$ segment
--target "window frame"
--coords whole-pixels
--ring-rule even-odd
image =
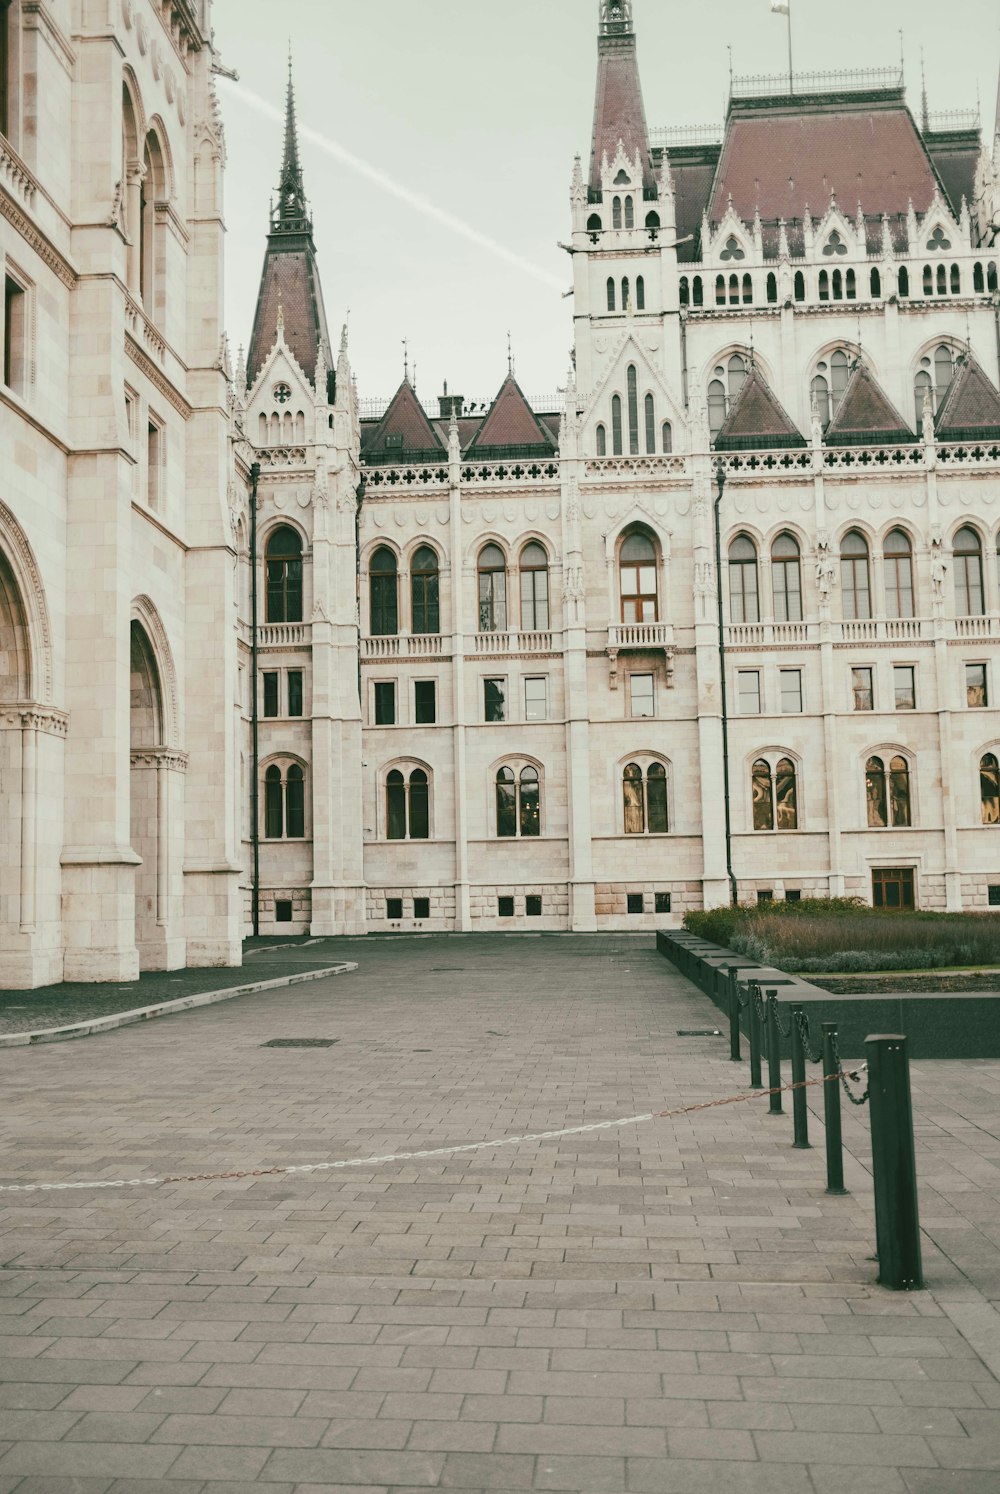
[[[736,714],[740,716],[757,716],[764,713],[764,699],[762,685],[762,672],[761,668],[747,669],[736,668],[735,699],[737,707]],[[752,677],[756,680],[755,698],[757,703],[754,710],[743,710],[742,705],[745,693],[741,687],[742,679]]]
[[[441,631],[440,606],[440,558],[435,548],[424,541],[415,549],[409,560],[411,634],[419,636],[439,635]],[[433,558],[433,567],[416,569],[416,561],[425,552]],[[418,626],[418,622],[422,622],[425,626]]]
[[[437,678],[428,678],[413,680],[413,721],[415,725],[432,725],[437,724]],[[430,687],[430,715],[421,715],[422,710],[427,712],[426,687]],[[425,698],[423,707],[420,702],[421,686],[425,691]]]
[[[298,530],[284,520],[275,524],[267,534],[263,548],[265,623],[294,623],[303,621],[304,605],[305,546]],[[286,552],[271,553],[277,539],[286,534],[292,536],[299,546],[297,551],[290,549]],[[280,578],[272,578],[272,568],[281,566]],[[275,600],[280,600],[280,615],[271,609]],[[298,571],[297,577],[291,573],[297,565]]]
[[[271,757],[260,764],[260,835],[262,841],[275,842],[281,840],[309,841],[312,834],[310,806],[308,765],[292,754],[282,753]],[[280,822],[278,833],[272,833],[275,822]],[[295,831],[289,828],[293,823],[300,828]]]
[[[548,676],[526,675],[523,679],[523,690],[524,722],[546,722],[549,718],[549,701]],[[529,703],[529,685],[541,685],[541,714],[532,714],[532,707]]]
[[[784,834],[797,833],[803,830],[801,798],[801,763],[797,756],[784,748],[768,748],[758,752],[749,759],[750,807],[750,829],[753,834]],[[766,790],[766,795],[760,792],[761,788]]]
[[[850,682],[851,692],[851,706],[852,712],[867,712],[876,710],[876,671],[874,665],[851,665],[851,678]],[[869,701],[869,705],[861,705],[857,704],[859,687],[855,678],[855,674],[862,671],[866,672],[868,676],[867,690]]]
[[[368,560],[369,612],[369,636],[374,637],[395,637],[399,635],[399,557],[389,545],[380,542],[372,552]],[[375,567],[381,557],[385,557],[392,563]]]
[[[378,679],[372,681],[371,711],[370,720],[372,726],[380,728],[399,725],[398,700],[398,683],[396,679],[386,680]],[[380,696],[379,691],[391,691],[392,709],[392,720],[380,720]]]
[[[548,552],[540,540],[530,539],[522,547],[519,555],[518,568],[521,628],[526,632],[548,632],[551,626],[551,596]],[[525,563],[525,557],[533,548],[542,555],[542,562]]]
[[[643,668],[636,670],[629,670],[626,683],[627,691],[628,713],[629,719],[644,720],[655,719],[656,715],[657,700],[656,677],[655,671]],[[648,712],[635,710],[636,702],[633,681],[648,679],[649,683],[648,695],[651,707]]]
[[[916,665],[907,663],[892,663],[893,683],[893,709],[897,711],[903,710],[908,711],[917,709],[916,692]],[[904,675],[908,675],[909,696],[910,704],[900,703],[900,686],[903,685],[905,694],[906,681],[900,679]]]
[[[428,765],[416,759],[406,758],[387,763],[381,771],[381,839],[394,843],[433,840],[433,774]],[[416,822],[425,828],[426,834],[414,833],[414,823],[417,813],[423,817]],[[402,827],[402,834],[392,834],[393,827]]]
[[[759,561],[757,545],[749,534],[742,531],[731,539],[727,553],[727,579],[729,598],[729,618],[731,625],[738,626],[759,623],[761,619]],[[741,545],[748,547],[752,554],[735,554]],[[747,582],[752,576],[752,586],[748,587]]]
[[[492,838],[499,840],[539,840],[545,835],[544,820],[544,779],[541,764],[533,759],[521,756],[504,759],[494,765],[491,774],[492,811],[491,816]],[[501,819],[514,827],[508,830],[501,830]],[[504,807],[501,811],[501,786],[504,794]]]
[[[659,622],[660,617],[660,605],[659,592],[661,557],[660,545],[654,533],[646,525],[634,524],[624,530],[617,540],[617,571],[620,619],[626,627]],[[652,557],[625,559],[624,551],[632,539],[646,540],[652,552]],[[654,591],[643,591],[644,580],[643,572],[652,570]],[[630,605],[643,616],[628,618],[626,613]],[[644,616],[649,603],[652,607],[652,617]],[[626,580],[635,582],[633,589],[627,589]]]
[[[33,284],[8,258],[2,260],[4,294],[2,332],[2,364],[0,368],[0,381],[7,390],[23,400],[27,398],[32,382],[33,359],[32,352],[34,309]]]
[[[804,615],[802,589],[801,547],[797,539],[790,531],[784,530],[772,541],[770,553],[773,617],[776,622],[801,622]],[[778,553],[778,546],[785,540],[794,548],[794,554]]]
[[[915,618],[916,595],[914,581],[913,552],[912,539],[905,529],[897,525],[888,532],[882,542],[883,581],[886,617],[896,619]],[[898,535],[905,543],[905,549],[889,550],[889,543]]]
[[[842,618],[846,621],[868,621],[872,619],[871,562],[871,549],[867,539],[859,529],[851,528],[842,537],[839,548],[840,582],[842,601]],[[864,550],[849,550],[845,547],[852,538],[859,541]],[[859,610],[859,598],[863,596],[865,610]],[[863,578],[864,585],[859,589],[858,582],[859,576]]]
[[[779,672],[779,698],[781,709],[781,714],[803,714],[805,710],[804,671],[802,667],[780,667]],[[794,675],[796,683],[794,696],[789,697],[786,690],[788,679]],[[794,698],[798,703],[792,706],[786,705],[786,698]]]
[[[671,764],[664,758],[648,753],[636,753],[625,762],[617,764],[617,790],[618,794],[620,834],[630,838],[637,836],[658,838],[673,834],[672,773]],[[658,828],[652,828],[655,821]]]
[[[477,632],[481,634],[507,633],[509,626],[508,591],[507,579],[508,557],[502,546],[495,540],[487,540],[479,549],[476,568],[477,582]],[[502,561],[501,565],[492,564],[484,565],[484,559],[490,550],[496,550]]]
[[[510,722],[511,718],[509,707],[510,701],[507,676],[482,676],[483,724],[506,724]],[[490,716],[490,706],[488,691],[490,686],[500,686],[501,690],[498,704],[503,714]]]

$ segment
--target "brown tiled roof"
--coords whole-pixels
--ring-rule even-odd
[[[552,452],[554,444],[552,438],[531,409],[513,374],[508,374],[496,397],[490,410],[469,448],[469,456],[473,455],[485,448],[510,447],[537,447],[539,451]]]
[[[853,445],[875,443],[897,444],[914,441],[914,435],[866,366],[859,361],[852,372],[839,405],[826,431],[826,443],[832,445]]]
[[[1000,394],[973,355],[969,351],[958,360],[955,374],[938,411],[935,423],[936,435],[939,440],[1000,440]]]
[[[807,205],[815,219],[824,214],[833,193],[848,219],[854,218],[859,200],[867,216],[907,214],[910,201],[919,215],[931,205],[937,183],[931,162],[900,91],[859,101],[813,96],[760,108],[760,102],[731,108],[709,212],[713,224],[724,218],[730,196],[738,216],[749,223],[758,209],[763,220],[802,220]]]
[[[975,181],[980,152],[980,134],[978,130],[931,133],[924,137],[929,153],[947,194],[948,201],[957,217],[963,198],[971,206],[975,198]]]
[[[285,342],[309,380],[314,379],[319,348],[322,343],[328,368],[333,365],[317,262],[310,235],[303,234],[276,241],[270,237],[266,252],[247,362],[248,385],[253,384],[277,338],[278,308],[283,309]]]
[[[383,454],[398,447],[401,454],[437,450],[446,451],[446,447],[421,406],[408,379],[404,379],[385,412],[364,444],[365,455]],[[398,437],[402,440],[388,444],[388,437]]]
[[[700,234],[703,216],[707,209],[717,168],[721,147],[715,146],[670,149],[667,153],[674,184],[677,238],[685,242],[679,242],[677,253],[680,262],[693,262],[701,255]]]
[[[647,126],[642,96],[635,37],[633,33],[599,37],[598,71],[591,162],[590,184],[593,189],[600,189],[602,159],[604,155],[613,163],[621,141],[630,162],[634,161],[637,154],[642,158],[643,186],[654,187]]]
[[[755,362],[730,409],[728,416],[714,443],[716,449],[721,451],[747,449],[805,447],[807,443],[782,406],[761,373]]]

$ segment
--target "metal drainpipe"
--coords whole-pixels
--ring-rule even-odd
[[[253,463],[251,467],[251,513],[250,532],[251,594],[251,754],[252,760],[251,799],[252,885],[252,930],[254,938],[259,936],[260,845],[259,824],[259,730],[258,707],[258,590],[257,567],[257,495],[260,463]]]
[[[720,509],[726,478],[725,467],[720,460],[716,470],[718,494],[714,502],[715,546],[719,659],[720,675],[720,695],[722,738],[726,865],[730,885],[731,905],[737,906],[737,884],[732,863],[732,847],[726,670],[723,606]]]
[[[993,293],[993,304],[995,323],[998,369],[998,374],[1000,374],[1000,290]]]
[[[356,491],[355,532],[356,562],[356,613],[358,628],[357,671],[357,684],[359,704],[363,709],[361,652],[360,645],[361,631],[361,619],[360,610],[361,588],[360,529],[361,513],[366,487],[366,475],[362,473]]]

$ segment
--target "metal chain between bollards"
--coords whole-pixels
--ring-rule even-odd
[[[834,1034],[833,1045],[833,1052],[839,1073],[842,1086],[850,1102],[857,1107],[863,1106],[869,1100],[869,1088],[867,1084],[862,1094],[857,1094],[850,1086],[849,1080],[859,1084],[863,1074],[867,1073],[867,1064],[863,1064],[854,1070],[845,1070],[840,1057],[836,1038]]]
[[[816,1050],[811,1047],[811,1034],[808,1014],[801,1010],[795,1013],[795,1019],[801,1040],[804,1055],[808,1062],[815,1064],[821,1063],[823,1059],[822,1047]]]

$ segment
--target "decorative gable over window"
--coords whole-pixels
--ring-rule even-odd
[[[555,449],[552,439],[532,410],[513,374],[508,373],[482,425],[476,434],[466,454],[469,459],[515,458],[520,455],[551,455]]]
[[[914,435],[865,364],[859,361],[855,365],[839,405],[827,429],[825,440],[830,445],[902,444],[914,442]]]
[[[714,441],[714,449],[722,451],[780,448],[804,448],[807,444],[754,362],[731,405],[726,419]]]
[[[936,437],[941,441],[1000,440],[1000,394],[971,352],[966,350],[956,361],[955,374],[939,407],[935,424]]]

